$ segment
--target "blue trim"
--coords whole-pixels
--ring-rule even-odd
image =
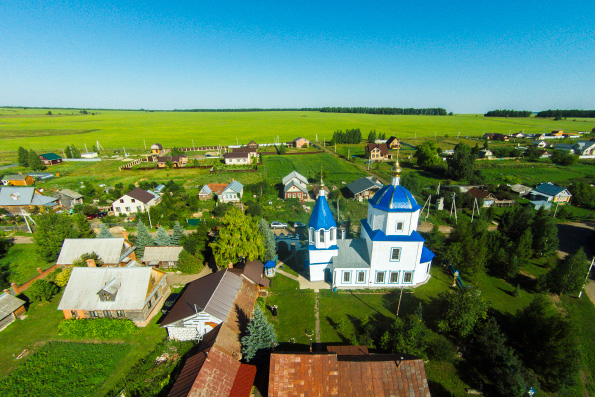
[[[412,231],[411,235],[391,235],[387,236],[383,231],[379,229],[373,231],[368,223],[367,219],[363,219],[361,222],[363,227],[365,228],[366,232],[372,241],[388,241],[411,242],[425,242],[424,238],[416,231]]]
[[[388,284],[397,284],[399,283],[400,271],[389,271],[388,274]],[[397,281],[395,282],[391,282],[391,274],[394,274],[392,273],[397,273]]]
[[[389,260],[391,262],[400,262],[401,255],[402,251],[402,248],[400,247],[391,247],[390,251],[390,255]],[[393,250],[394,250],[397,249],[399,250],[398,259],[393,259]]]
[[[402,282],[400,283],[405,284],[413,284],[414,272],[415,271],[403,271]],[[409,282],[405,282],[405,274],[407,273],[411,273],[411,281]]]
[[[374,284],[386,284],[386,271],[375,271],[374,278]],[[378,277],[376,276],[380,273],[384,274],[383,281],[384,282],[378,282]]]
[[[319,251],[326,250],[338,250],[338,246],[337,245],[333,245],[328,248],[316,248],[315,245],[311,244],[309,246],[309,250],[312,251],[321,250]]]
[[[386,212],[414,212],[422,208],[417,203],[415,199],[409,191],[401,185],[391,185],[393,184],[385,186],[379,190],[369,202],[373,207]]]
[[[318,263],[311,263],[307,264],[310,266],[315,265],[313,266],[320,265],[328,265],[331,263],[329,262],[322,262]]]
[[[421,257],[420,258],[420,264],[426,263],[431,261],[434,258],[435,254],[430,250],[424,246],[422,249]]]
[[[341,271],[341,284],[353,284],[352,279],[352,271]],[[349,282],[345,282],[344,279],[345,272],[350,274],[349,279],[350,280]]]
[[[365,284],[366,282],[366,271],[364,270],[356,270],[356,278],[355,283],[358,284]],[[363,282],[358,281],[358,277],[359,273],[364,273],[364,281],[361,281]]]

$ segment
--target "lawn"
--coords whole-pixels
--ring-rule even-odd
[[[39,259],[36,250],[35,244],[14,244],[9,250],[5,257],[0,260],[0,269],[5,267],[9,269],[9,281],[21,285],[38,275],[37,268],[44,270],[52,266],[51,264]]]
[[[40,349],[6,378],[0,382],[0,393],[4,396],[40,395],[47,396],[70,396],[93,395],[131,350],[130,344],[116,343],[99,343],[51,342]]]

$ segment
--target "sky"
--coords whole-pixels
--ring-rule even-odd
[[[334,106],[441,107],[456,113],[481,113],[495,109],[541,110],[550,109],[595,109],[595,1],[483,1],[452,0],[380,1],[169,1],[25,1],[1,0],[0,5],[0,105],[52,107],[147,109],[238,108],[273,108]]]

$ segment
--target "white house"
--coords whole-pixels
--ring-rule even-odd
[[[229,153],[225,153],[223,156],[225,165],[238,165],[243,164],[245,165],[250,164],[251,160],[252,157],[251,157],[249,152],[233,152]]]
[[[595,141],[588,141],[580,140],[582,141],[577,141],[573,146],[574,153],[578,154],[582,156],[588,156],[595,155]]]
[[[309,222],[309,258],[307,264],[311,281],[329,281],[334,288],[385,288],[409,286],[414,287],[429,280],[431,264],[434,254],[424,246],[424,240],[416,230],[421,208],[407,189],[400,185],[400,168],[397,162],[393,170],[392,183],[379,190],[368,202],[368,217],[362,221],[361,239],[338,239],[337,227],[325,196],[325,192],[322,188]]]
[[[228,202],[239,202],[243,195],[243,186],[239,181],[232,180],[232,182],[224,188],[218,196],[218,200],[225,203]]]
[[[134,213],[147,211],[151,207],[158,204],[161,200],[160,196],[151,192],[149,192],[139,188],[136,188],[122,196],[113,202],[112,207],[115,215],[123,214],[125,215],[129,215]]]

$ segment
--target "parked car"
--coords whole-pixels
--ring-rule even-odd
[[[97,214],[90,214],[86,216],[87,221],[88,220],[91,220],[97,218]]]
[[[294,222],[294,228],[302,227],[306,227],[306,224],[302,222]]]
[[[167,314],[169,311],[173,306],[180,294],[178,293],[171,293],[170,295],[164,303],[161,310],[163,314]]]
[[[287,224],[278,221],[274,221],[270,223],[270,228],[275,229],[280,228],[284,229],[287,228]]]
[[[108,215],[108,212],[99,212],[97,215],[98,218],[102,218]]]

